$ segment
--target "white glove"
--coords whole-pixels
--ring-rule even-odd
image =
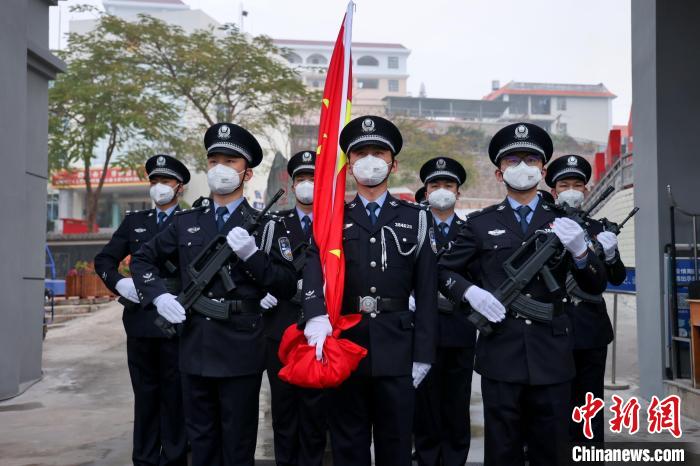
[[[612,261],[615,257],[618,246],[617,236],[611,232],[605,231],[598,234],[596,238],[603,248],[604,253],[606,261]]]
[[[413,362],[412,368],[412,372],[413,384],[414,388],[417,388],[427,375],[431,367],[430,363]]]
[[[129,277],[120,279],[116,284],[115,287],[117,291],[121,296],[134,303],[139,303],[140,301],[133,279]]]
[[[304,330],[304,334],[309,345],[316,347],[316,359],[320,361],[322,358],[323,347],[326,337],[332,335],[332,327],[327,314],[311,318],[306,324]]]
[[[185,310],[177,300],[175,295],[169,293],[165,293],[160,295],[153,300],[153,303],[156,307],[158,314],[159,314],[170,323],[175,324],[185,321],[186,315]]]
[[[554,232],[568,251],[576,258],[581,256],[587,251],[587,245],[584,231],[578,223],[566,217],[555,218],[553,225]]]
[[[416,308],[416,304],[415,299],[413,295],[409,295],[409,300],[408,304],[409,308],[410,311],[415,312]]]
[[[491,322],[500,322],[505,318],[506,312],[505,307],[489,292],[475,285],[471,285],[465,292],[464,297],[469,303],[473,309],[481,314]]]
[[[234,227],[227,235],[227,243],[240,259],[245,262],[248,259],[258,250],[255,240],[246,230],[240,227]]]
[[[276,297],[268,293],[267,293],[265,297],[261,299],[260,304],[260,305],[263,309],[268,310],[277,305],[278,301]]]

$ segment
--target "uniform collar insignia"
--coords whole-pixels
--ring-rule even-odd
[[[399,204],[395,201],[393,200],[388,203],[393,207],[399,206],[397,205]]]
[[[153,211],[149,212],[147,216],[149,217],[153,216]]]
[[[501,211],[505,209],[505,204],[502,204],[495,210],[500,211]]]
[[[344,229],[347,229],[353,226],[353,223],[349,223],[344,225]]]

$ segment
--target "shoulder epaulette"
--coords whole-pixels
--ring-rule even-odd
[[[482,215],[488,213],[499,210],[500,207],[502,206],[506,207],[502,204],[496,204],[489,206],[473,212],[469,213],[465,218],[465,222],[466,222]]]
[[[209,206],[200,205],[200,206],[189,208],[191,209],[185,209],[179,210],[175,212],[175,215],[183,215],[202,211],[210,208],[209,207]]]
[[[397,201],[403,205],[419,210],[428,210],[430,209],[429,205],[420,204],[413,201],[401,199],[397,199]]]

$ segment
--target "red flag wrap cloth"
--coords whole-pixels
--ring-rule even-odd
[[[356,369],[361,359],[366,356],[366,349],[348,340],[340,338],[341,332],[357,324],[362,319],[360,315],[341,315],[345,268],[342,243],[346,173],[346,156],[339,147],[339,134],[350,118],[352,93],[351,46],[352,17],[354,4],[350,2],[336,41],[327,74],[321,111],[314,186],[313,234],[318,250],[324,277],[324,293],[327,312],[334,332],[325,341],[322,361],[315,360],[315,347],[308,344],[303,332],[294,324],[285,331],[277,354],[284,366],[278,374],[282,380],[302,387],[323,388],[338,386]]]

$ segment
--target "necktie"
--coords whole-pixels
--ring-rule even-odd
[[[371,224],[374,225],[376,224],[377,220],[376,210],[380,208],[379,207],[378,203],[374,202],[369,202],[366,206],[367,211],[369,212],[369,216]]]
[[[167,217],[167,213],[160,211],[158,214],[157,219],[158,217],[158,229],[161,230],[164,228],[164,224]]]
[[[449,225],[445,222],[441,222],[438,226],[439,230],[444,238],[445,238],[448,236],[449,230]]]
[[[526,205],[522,205],[516,209],[518,214],[520,218],[520,225],[523,233],[527,232],[528,225],[527,216],[533,211],[530,207]]]
[[[308,240],[310,233],[310,228],[311,222],[310,218],[306,215],[304,215],[301,220],[302,228],[303,232]]]
[[[218,207],[216,210],[216,217],[217,215],[216,222],[217,230],[220,232],[223,228],[225,223],[224,216],[224,215],[228,213],[228,211],[227,207]]]

